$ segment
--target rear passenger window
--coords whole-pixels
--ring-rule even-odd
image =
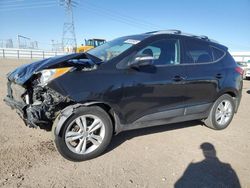
[[[211,46],[212,51],[213,55],[213,57],[214,61],[215,61],[223,57],[225,53],[224,51],[218,48]]]
[[[212,52],[210,46],[205,42],[197,40],[186,40],[186,44],[185,46],[186,48],[184,52],[185,58],[185,63],[205,63],[212,62],[213,60]]]

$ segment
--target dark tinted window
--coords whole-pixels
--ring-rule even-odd
[[[223,56],[224,56],[225,52],[222,50],[212,46],[211,49],[212,49],[214,61],[218,60],[219,59]]]
[[[173,39],[164,39],[155,42],[145,47],[137,53],[137,55],[144,54],[149,55],[154,57],[154,61],[153,64],[156,65],[161,66],[173,64],[179,64],[180,62],[180,47],[179,40]]]
[[[195,40],[189,39],[191,40],[186,40],[186,44],[185,47],[186,47],[184,52],[185,58],[185,63],[203,63],[212,62],[213,60],[212,52],[210,46],[205,42],[197,40]]]

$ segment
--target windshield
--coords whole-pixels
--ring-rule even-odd
[[[123,37],[107,42],[102,45],[87,51],[87,53],[96,57],[102,60],[103,61],[107,61],[117,56],[131,47],[136,44],[140,42],[144,37],[141,35],[134,35],[136,36],[131,36]]]
[[[85,42],[87,46],[94,46],[93,41],[94,40],[86,40]]]
[[[85,45],[89,46],[93,46],[96,47],[101,45],[105,43],[105,40],[95,39],[88,39],[90,40],[85,40]]]

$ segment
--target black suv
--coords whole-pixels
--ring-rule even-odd
[[[57,149],[65,158],[76,161],[80,161],[92,158],[101,154],[109,144],[113,135],[123,131],[127,130],[192,120],[201,120],[210,128],[220,130],[228,126],[239,106],[242,89],[242,76],[243,72],[228,52],[226,47],[204,36],[197,36],[183,33],[177,30],[169,30],[165,31],[158,31],[123,37],[114,40],[83,53],[50,58],[20,67],[8,74],[8,94],[4,101],[10,106],[16,109],[28,127],[38,127],[53,131],[54,139]]]

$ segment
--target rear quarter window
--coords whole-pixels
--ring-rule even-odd
[[[200,40],[188,39],[189,40],[185,40],[185,49],[184,53],[185,59],[185,63],[206,63],[213,62],[213,54],[211,49],[207,42],[201,41]]]
[[[222,50],[216,47],[212,46],[211,47],[213,55],[213,60],[216,61],[222,58],[223,56],[224,58],[225,53],[226,55],[225,51]]]

